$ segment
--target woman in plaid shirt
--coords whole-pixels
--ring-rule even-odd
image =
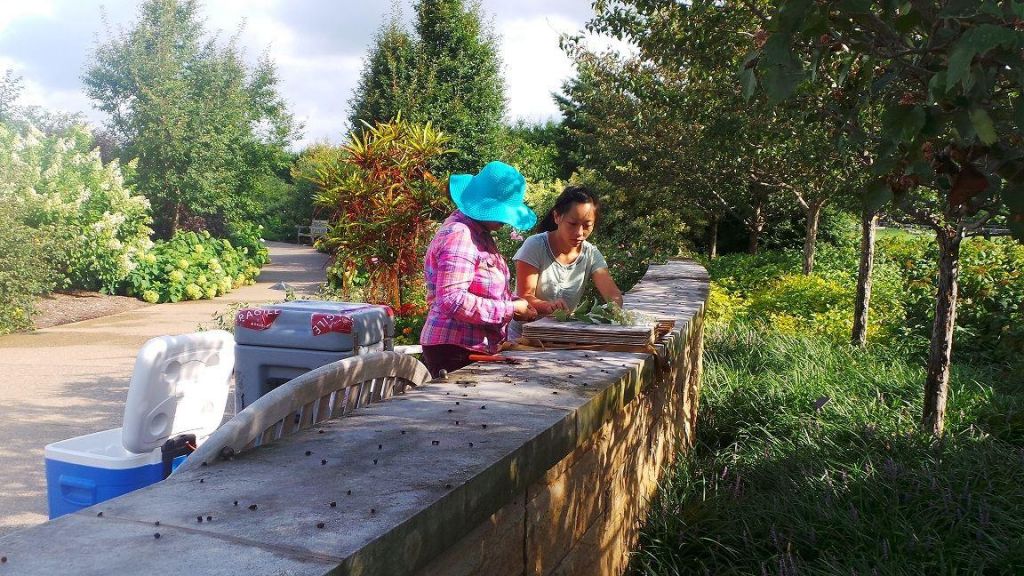
[[[458,209],[446,219],[427,249],[425,266],[428,312],[420,338],[424,362],[433,376],[441,370],[451,371],[470,364],[469,355],[473,353],[494,354],[505,337],[505,326],[512,319],[527,321],[534,319],[537,313],[526,300],[511,296],[509,268],[499,252],[491,233],[506,224],[526,231],[536,223],[536,215],[524,204],[525,178],[512,166],[496,161],[488,164],[476,175],[463,174],[450,176],[449,185],[450,194]]]

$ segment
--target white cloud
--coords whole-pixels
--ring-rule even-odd
[[[559,36],[564,33],[575,33],[579,28],[579,24],[557,14],[542,14],[528,18],[518,18],[500,23],[498,29],[502,42],[501,50],[506,72],[506,88],[509,101],[509,114],[512,119],[521,118],[534,121],[557,118],[560,114],[550,94],[559,91],[563,81],[574,73],[572,62],[559,47]]]
[[[207,30],[219,31],[222,42],[233,36],[244,21],[244,28],[238,40],[250,64],[268,52],[280,75],[279,90],[298,119],[306,123],[304,138],[295,147],[319,141],[341,142],[345,137],[348,102],[358,81],[362,59],[389,8],[388,2],[356,0],[207,0],[203,3]],[[80,77],[93,49],[93,39],[107,37],[99,13],[104,5],[114,31],[135,21],[141,0],[0,0],[0,70],[11,68],[22,77],[25,88],[21,102],[68,112],[82,112],[97,126],[104,120],[83,92]],[[499,35],[511,119],[546,120],[560,115],[551,96],[573,72],[572,62],[557,47],[560,33],[578,33],[590,13],[589,0],[483,0],[483,10]],[[412,0],[401,0],[405,20],[412,18]]]
[[[48,0],[36,0],[29,2],[22,0],[0,0],[0,34],[3,34],[7,29],[18,21],[27,18],[52,18],[55,14],[55,8],[53,2]]]

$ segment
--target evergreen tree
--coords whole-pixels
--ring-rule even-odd
[[[417,57],[417,42],[402,24],[400,8],[395,4],[388,19],[375,36],[374,43],[366,60],[353,98],[349,101],[350,109],[349,125],[353,131],[361,131],[363,121],[371,125],[380,122],[388,122],[401,114],[405,119],[414,120],[422,119],[420,100],[423,94],[419,87],[425,82],[425,74],[421,73],[421,62]]]
[[[429,67],[430,79],[425,106],[425,118],[451,137],[454,153],[441,158],[438,168],[454,172],[474,172],[499,155],[502,124],[506,108],[505,89],[501,74],[501,62],[498,53],[498,40],[490,26],[485,22],[478,2],[467,3],[463,0],[419,0],[416,5],[416,28],[420,44],[420,55]]]
[[[415,4],[416,18],[415,33],[411,34],[403,27],[398,9],[394,9],[374,40],[354,96],[350,103],[350,125],[353,130],[361,130],[363,121],[371,123],[392,120],[400,112],[403,118],[415,122],[428,122],[450,136],[453,153],[434,159],[434,169],[440,172],[475,172],[489,161],[500,158],[502,150],[502,125],[506,104],[496,37],[489,25],[485,23],[478,3],[461,0],[421,0]]]

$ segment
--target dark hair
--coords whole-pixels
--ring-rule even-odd
[[[573,204],[594,204],[595,217],[599,219],[600,209],[600,204],[597,196],[585,187],[581,186],[567,186],[557,198],[552,208],[538,224],[535,229],[535,233],[554,231],[558,228],[555,219],[555,214],[564,214],[571,208]]]

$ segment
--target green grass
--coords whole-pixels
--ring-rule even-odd
[[[946,436],[939,442],[918,431],[925,375],[919,364],[880,349],[856,350],[820,337],[779,335],[762,326],[739,323],[708,329],[697,446],[668,473],[642,534],[631,568],[637,574],[864,574],[1024,574],[1024,387],[1018,375],[1000,367],[957,367],[952,377]]]

